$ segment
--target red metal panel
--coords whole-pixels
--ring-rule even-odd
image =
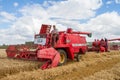
[[[110,39],[107,41],[113,41],[120,40],[120,38],[116,38],[114,39]]]
[[[51,25],[42,24],[40,31],[39,35],[40,34],[46,34],[50,33]]]
[[[81,36],[78,34],[69,34],[66,36],[67,38],[66,37],[67,41],[71,41],[66,44],[72,45],[72,46],[74,50],[74,52],[79,52],[81,48],[82,50],[87,48],[86,45],[86,41],[85,37]]]
[[[47,62],[40,68],[44,69],[48,68],[55,67],[58,65],[60,59],[60,55],[59,52],[58,52],[53,48],[44,48],[46,49],[39,50],[37,54],[37,58],[48,60],[48,62]]]

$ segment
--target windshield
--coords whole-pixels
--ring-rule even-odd
[[[35,37],[34,43],[37,44],[45,45],[46,41],[46,38],[41,38],[39,34],[38,36]]]

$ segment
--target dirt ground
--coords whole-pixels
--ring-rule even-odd
[[[5,50],[0,50],[0,80],[120,80],[120,51],[114,51],[103,53],[101,53],[89,52],[82,56],[80,62],[72,61],[70,61],[65,65],[50,69],[44,70],[40,70],[39,67],[41,63],[39,62],[31,61],[17,60],[13,59],[9,59],[6,57]]]

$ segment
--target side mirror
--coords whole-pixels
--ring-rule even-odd
[[[91,33],[87,35],[89,36],[87,37],[92,37],[92,33]]]

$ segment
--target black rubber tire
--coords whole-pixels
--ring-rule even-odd
[[[79,62],[81,58],[81,54],[78,53],[76,56],[77,63],[78,62]]]
[[[60,56],[64,60],[61,60],[61,58],[60,58],[59,64],[58,65],[60,66],[66,63],[67,61],[67,56],[66,52],[62,49],[60,49],[56,50],[60,53]]]

